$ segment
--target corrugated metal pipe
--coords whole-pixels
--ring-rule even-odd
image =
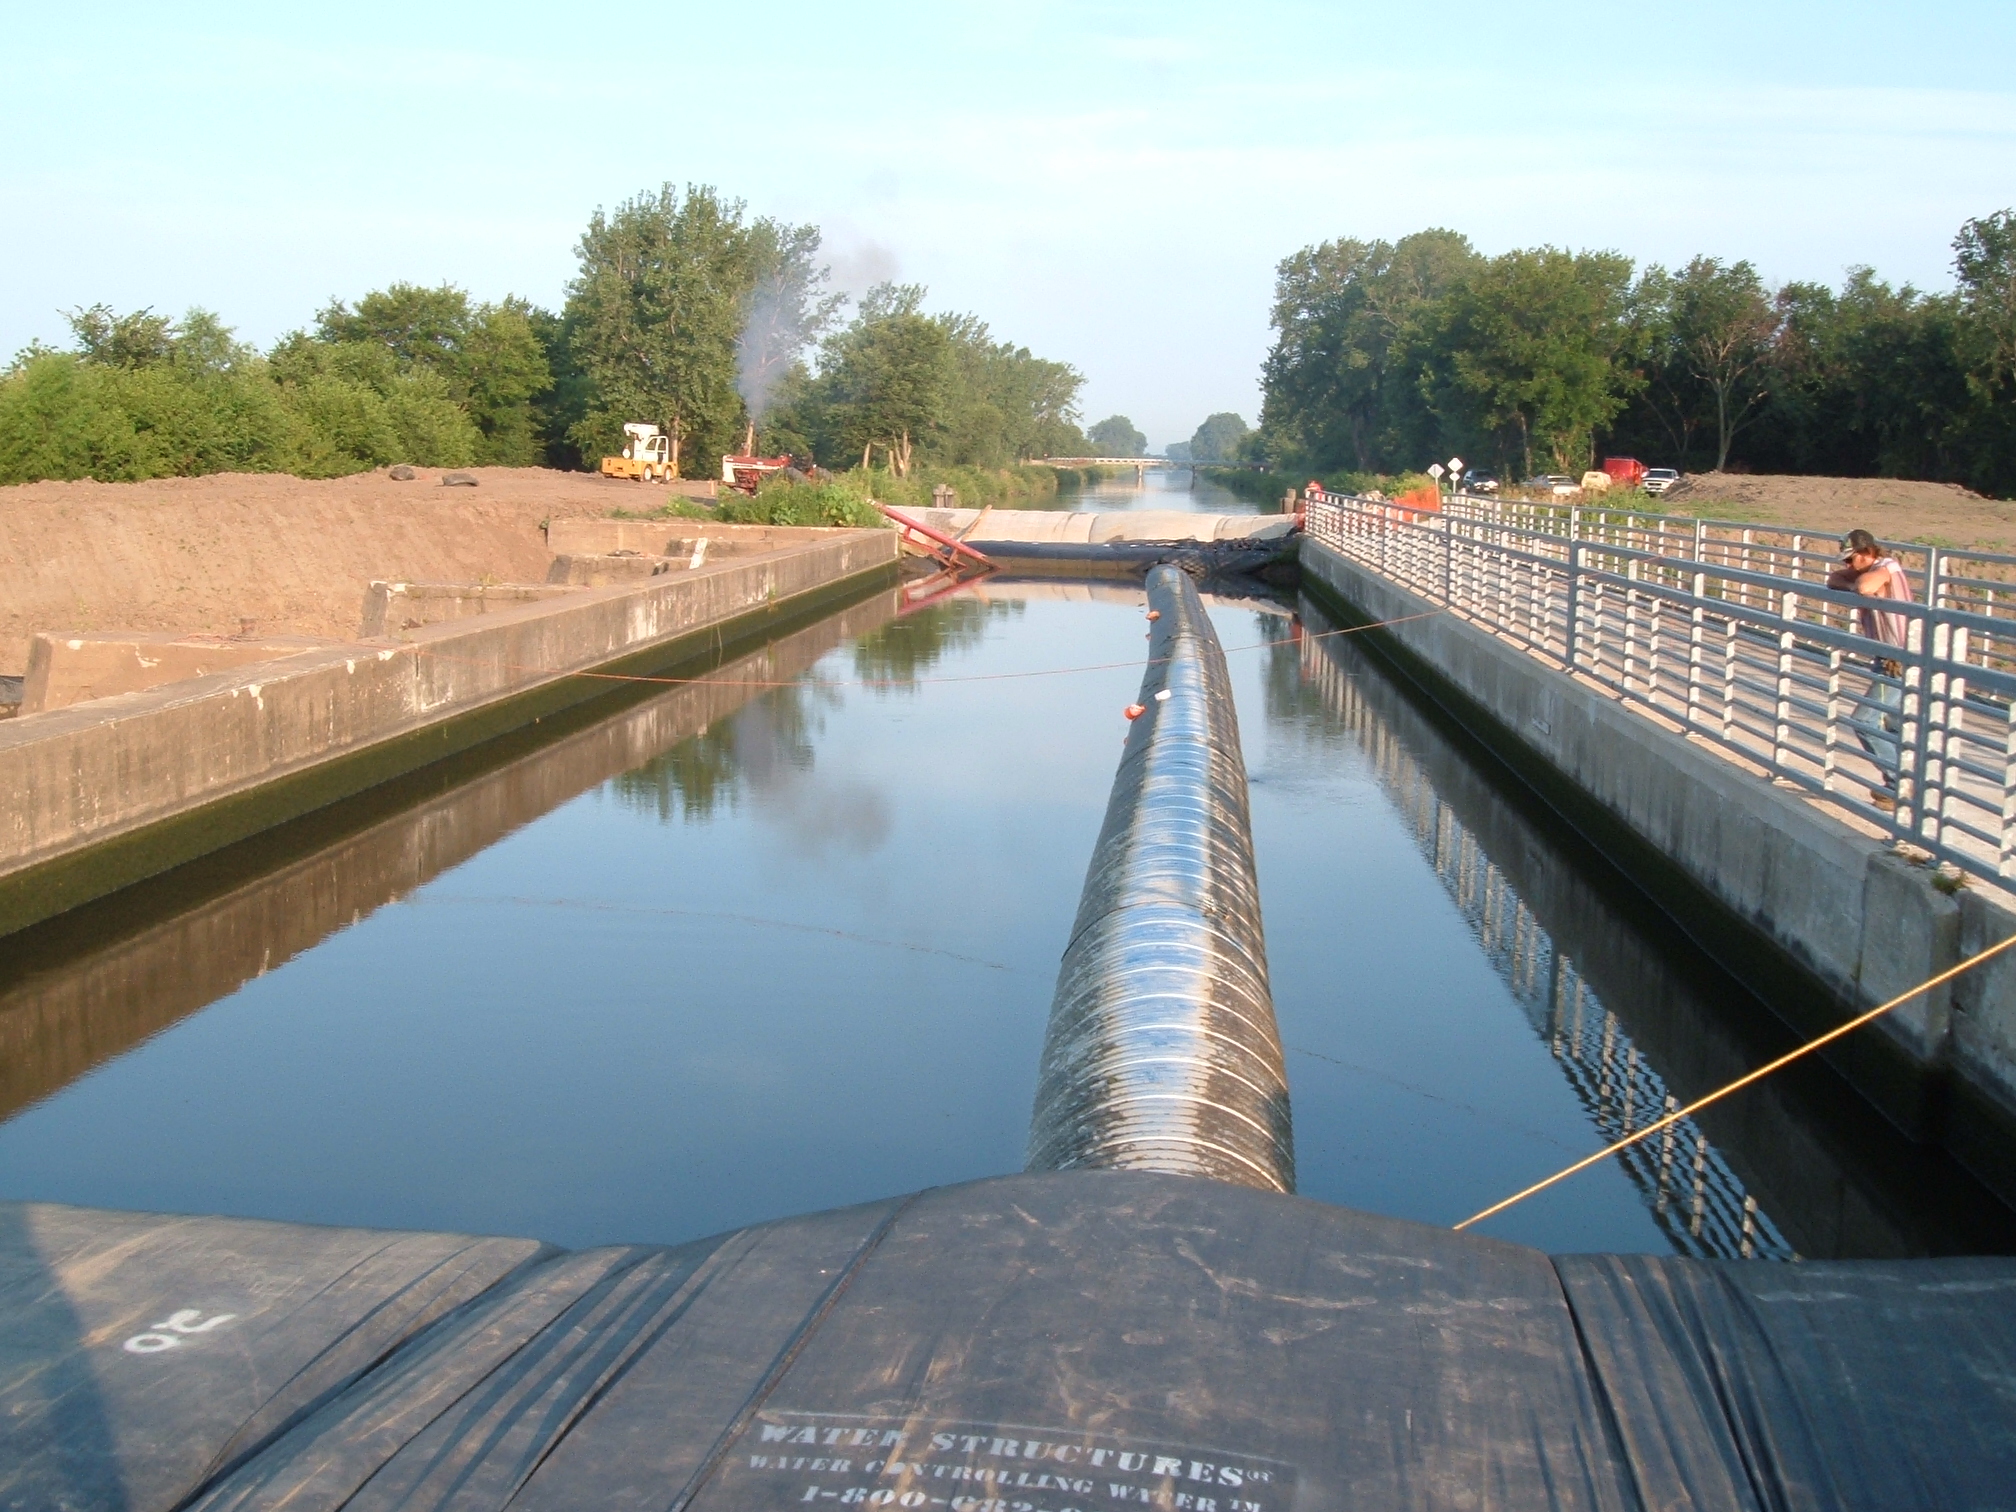
[[[1293,1143],[1285,1068],[1271,1000],[1236,711],[1223,653],[1193,582],[1177,567],[1159,566],[1149,572],[1150,663],[1068,944],[1047,1029],[1030,1139],[1028,1169],[1138,1169],[1199,1176],[1282,1192],[1294,1190]]]

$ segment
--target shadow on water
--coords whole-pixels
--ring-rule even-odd
[[[897,592],[884,589],[852,607],[776,636],[756,650],[674,669],[699,680],[673,687],[634,684],[9,938],[0,967],[0,1120],[4,1120],[480,852],[571,799],[625,773],[631,797],[668,786],[686,803],[713,801],[723,776],[661,766],[695,737],[757,699],[768,699],[780,719],[797,720],[814,691],[794,681],[832,650],[858,637],[871,641],[900,611]]]
[[[1632,883],[1524,788],[1478,740],[1425,700],[1417,702],[1383,662],[1304,599],[1300,643],[1273,648],[1267,671],[1268,719],[1297,726],[1306,738],[1357,747],[1485,954],[1553,1055],[1605,1143],[1789,1050],[1797,1042],[1765,1002],[1703,955]],[[2016,1251],[2016,1217],[1942,1153],[1910,1143],[1823,1063],[1791,1068],[1618,1157],[1677,1253],[1723,1257],[1870,1257]]]

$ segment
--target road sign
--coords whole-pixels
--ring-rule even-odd
[[[1450,472],[1454,474],[1461,474],[1464,470],[1464,464],[1460,456],[1450,458],[1448,466]]]
[[[1440,463],[1430,464],[1430,466],[1427,470],[1430,476],[1438,480],[1444,475],[1445,470]]]

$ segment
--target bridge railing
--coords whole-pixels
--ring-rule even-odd
[[[1821,531],[1647,511],[1593,497],[1578,502],[1517,500],[1458,494],[1447,501],[1444,511],[1459,518],[1521,527],[1543,534],[1604,543],[1819,583],[1840,563],[1842,531]],[[1880,544],[1906,568],[1924,600],[1935,607],[1966,609],[2000,618],[2016,618],[2016,555],[1885,540]]]
[[[1964,557],[1969,571],[1946,573],[1933,604],[1882,603],[1905,621],[1906,645],[1896,648],[1860,635],[1856,611],[1871,600],[1825,589],[1820,578],[1838,562],[1839,543],[1744,542],[1658,516],[1591,517],[1601,511],[1491,508],[1463,499],[1439,513],[1313,490],[1307,497],[1308,534],[1410,591],[1607,690],[1624,701],[1967,873],[2005,883],[2016,876],[2016,586],[1978,572],[2005,561],[1983,554],[1945,553],[1937,568]],[[1927,547],[1914,558],[1927,571]]]

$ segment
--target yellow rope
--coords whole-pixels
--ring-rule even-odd
[[[1459,1231],[1493,1216],[1631,1146],[1867,1024],[1920,995],[1948,981],[1988,959],[2016,945],[2014,934],[1792,1051],[1626,1137],[1454,1225]]]

